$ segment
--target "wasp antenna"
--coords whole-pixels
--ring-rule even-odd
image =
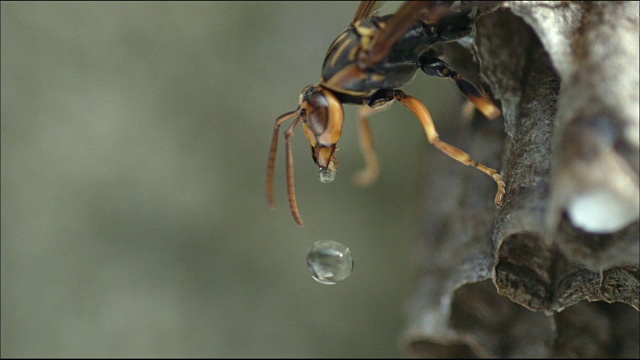
[[[288,198],[289,204],[294,220],[300,227],[305,226],[301,218],[298,208],[295,193],[294,175],[293,166],[293,158],[291,144],[291,137],[293,136],[295,128],[302,118],[299,114],[293,122],[285,132],[286,154],[286,171]]]
[[[274,180],[274,173],[275,161],[277,150],[279,129],[281,124],[295,116],[299,114],[300,106],[296,110],[286,113],[277,118],[275,122],[273,135],[271,144],[269,154],[267,169],[267,196],[269,204],[272,208],[275,206],[274,195],[274,188],[273,184]]]

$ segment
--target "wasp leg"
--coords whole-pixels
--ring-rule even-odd
[[[295,110],[284,114],[277,118],[275,122],[273,135],[269,153],[268,163],[267,170],[267,196],[269,204],[272,208],[275,206],[274,195],[274,173],[275,161],[277,150],[279,129],[282,123],[292,118],[298,114],[299,108]]]
[[[364,106],[359,109],[359,133],[360,147],[365,160],[365,168],[361,170],[354,176],[353,180],[356,185],[363,186],[368,186],[375,182],[379,174],[379,162],[374,148],[373,139],[368,120],[371,115],[382,112],[389,109],[394,100],[395,100],[393,90],[389,89],[382,89],[365,99],[363,103],[368,106]]]
[[[368,121],[370,116],[384,111],[388,109],[392,102],[388,102],[388,103],[380,107],[373,108],[366,106],[361,107],[359,111],[359,132],[360,148],[365,160],[365,168],[360,170],[354,177],[353,180],[356,185],[363,186],[369,186],[377,180],[380,170],[378,158],[375,151],[372,133]]]
[[[432,53],[427,53],[419,58],[420,67],[427,75],[445,78],[449,78],[453,80],[464,95],[488,118],[494,120],[500,117],[501,111],[493,103],[483,92],[470,82],[462,78],[462,75],[458,73],[449,65],[439,58],[431,56]]]
[[[472,166],[490,176],[496,182],[498,189],[495,198],[495,205],[501,205],[505,191],[506,185],[497,171],[482,164],[475,162],[469,154],[458,148],[441,141],[437,132],[430,113],[424,104],[417,99],[410,96],[399,90],[395,90],[394,93],[396,99],[412,111],[419,119],[424,129],[429,142],[437,148],[446,154],[465,165]]]
[[[466,124],[470,124],[473,119],[476,108],[474,104],[469,100],[465,100],[461,107],[462,122]]]

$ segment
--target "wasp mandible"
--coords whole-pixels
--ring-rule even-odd
[[[366,167],[357,176],[356,181],[364,185],[372,183],[378,175],[378,161],[372,143],[368,122],[369,116],[388,107],[395,99],[412,111],[421,123],[429,142],[444,153],[465,165],[474,167],[491,177],[498,185],[495,204],[500,206],[505,190],[505,183],[497,171],[473,160],[469,154],[440,140],[430,113],[423,103],[398,89],[413,80],[418,68],[428,75],[452,79],[460,90],[487,118],[496,119],[502,114],[485,93],[466,80],[449,65],[439,58],[431,47],[436,43],[454,41],[465,37],[472,33],[478,8],[461,9],[457,12],[450,11],[451,2],[408,1],[402,4],[395,14],[383,16],[371,16],[378,5],[376,1],[362,1],[350,26],[340,34],[328,49],[323,65],[321,83],[304,87],[297,108],[276,118],[267,169],[267,194],[270,205],[274,208],[273,178],[279,131],[280,126],[287,120],[294,119],[284,133],[286,145],[286,174],[289,206],[294,219],[299,226],[303,226],[295,195],[291,138],[297,125],[302,121],[304,132],[311,146],[313,160],[319,167],[320,181],[329,182],[334,179],[338,164],[335,154],[336,146],[341,136],[344,118],[343,104],[365,105],[359,109],[359,126],[361,134],[361,147],[365,157]]]

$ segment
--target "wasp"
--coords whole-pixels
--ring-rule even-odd
[[[452,2],[407,1],[400,6],[394,15],[378,16],[372,14],[381,5],[375,1],[362,1],[350,26],[339,35],[329,48],[323,64],[321,82],[303,89],[296,109],[286,113],[276,119],[269,154],[267,170],[267,192],[269,204],[274,207],[273,178],[280,126],[286,121],[294,119],[284,133],[286,148],[286,177],[289,206],[295,222],[300,226],[304,225],[296,202],[291,141],[295,129],[302,120],[304,133],[311,146],[313,160],[319,168],[319,177],[322,182],[333,182],[339,162],[335,155],[336,147],[342,133],[344,118],[343,104],[363,105],[359,111],[360,144],[365,158],[365,167],[356,177],[356,182],[363,185],[371,184],[378,177],[379,167],[368,123],[369,116],[387,108],[396,100],[413,112],[421,123],[429,142],[444,153],[465,165],[474,167],[491,177],[497,184],[496,205],[501,205],[506,185],[497,171],[473,160],[469,154],[441,140],[435,127],[431,114],[422,102],[399,89],[413,80],[418,69],[431,76],[451,79],[465,96],[489,119],[497,119],[502,114],[487,95],[438,57],[432,46],[437,43],[455,41],[470,35],[474,29],[477,8],[473,7],[455,12],[451,11]]]

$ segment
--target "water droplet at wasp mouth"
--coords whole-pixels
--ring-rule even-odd
[[[361,146],[367,166],[359,173],[358,182],[362,184],[372,183],[378,175],[378,161],[374,149],[367,118],[372,114],[389,108],[392,102],[397,101],[412,111],[421,123],[429,142],[444,153],[465,165],[474,167],[491,177],[498,187],[494,202],[499,206],[502,202],[506,185],[497,171],[473,160],[469,154],[441,140],[436,130],[431,114],[423,103],[398,89],[412,81],[418,69],[428,75],[452,80],[463,94],[488,118],[495,119],[501,116],[501,112],[484,93],[441,59],[431,45],[461,39],[472,33],[477,15],[476,7],[464,7],[452,8],[453,2],[408,1],[402,4],[394,15],[372,16],[379,4],[377,1],[362,1],[350,26],[340,34],[328,49],[323,65],[321,83],[304,87],[297,108],[276,118],[269,156],[267,170],[267,193],[269,203],[274,206],[273,178],[280,126],[287,121],[294,119],[284,132],[286,157],[286,177],[289,206],[295,222],[300,226],[304,225],[298,208],[295,192],[291,138],[301,121],[304,133],[311,146],[313,160],[319,167],[318,175],[321,182],[332,182],[335,178],[338,160],[335,156],[336,146],[341,136],[344,119],[343,104],[361,105],[359,116],[361,135]]]
[[[326,169],[320,168],[318,173],[319,179],[322,183],[329,183],[334,181],[336,176],[336,171],[329,168]]]

